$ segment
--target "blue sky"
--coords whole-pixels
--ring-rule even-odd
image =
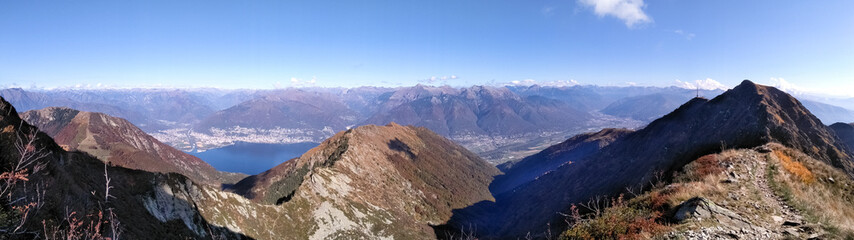
[[[676,84],[718,84],[730,87],[744,79],[796,89],[841,94],[854,93],[854,1],[755,1],[593,0],[527,1],[122,1],[7,1],[0,3],[0,86],[49,87],[87,86],[138,87],[164,86],[183,87],[267,88],[297,86],[392,86],[426,84],[468,85],[518,83],[670,86]]]

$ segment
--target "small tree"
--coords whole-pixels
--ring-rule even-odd
[[[4,235],[15,235],[28,232],[24,227],[31,218],[43,205],[44,193],[44,188],[42,183],[32,184],[33,188],[30,192],[26,183],[30,181],[30,175],[36,173],[44,167],[42,160],[52,153],[43,146],[37,146],[38,131],[31,129],[25,133],[20,124],[15,132],[15,139],[14,148],[18,156],[0,175],[0,202],[5,211],[9,211],[5,217],[6,222],[0,230]],[[14,194],[20,185],[20,189],[19,194]],[[13,125],[6,128],[9,129],[14,129]]]

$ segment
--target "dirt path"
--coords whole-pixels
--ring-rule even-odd
[[[774,210],[782,211],[778,213],[775,211],[774,215],[781,217],[781,219],[773,219],[779,223],[786,221],[803,222],[803,216],[795,209],[787,204],[783,198],[774,193],[769,184],[768,173],[768,162],[766,157],[772,157],[767,153],[756,153],[753,157],[762,158],[755,161],[758,165],[755,169],[756,173],[753,175],[757,178],[753,182],[764,198],[771,201],[767,201]]]

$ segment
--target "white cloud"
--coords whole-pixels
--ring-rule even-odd
[[[577,81],[572,79],[570,80],[560,80],[543,82],[539,82],[533,79],[526,79],[522,80],[514,80],[501,85],[506,86],[531,86],[536,85],[554,87],[564,87],[580,85]]]
[[[315,86],[317,82],[316,77],[313,77],[309,80],[304,80],[299,78],[293,77],[291,79],[290,77],[291,86],[294,87],[310,87]],[[280,88],[281,84],[277,82],[275,86]]]
[[[850,98],[854,97],[854,83],[850,82],[847,84],[835,84],[831,87],[823,86],[819,87],[810,85],[809,87],[803,87],[805,86],[795,84],[783,78],[777,77],[771,77],[765,84],[776,88],[793,95],[816,95],[828,97],[841,97]]]
[[[773,77],[768,80],[770,80],[770,84],[769,85],[779,89],[786,92],[794,94],[800,94],[804,92],[803,88],[787,81],[783,78],[775,78]]]
[[[522,86],[530,86],[536,84],[536,80],[530,79],[526,79],[522,80],[514,80],[508,83],[507,83],[503,85]]]
[[[579,3],[593,8],[595,14],[600,17],[608,16],[612,16],[624,21],[627,27],[632,27],[638,24],[652,22],[652,19],[642,10],[645,6],[643,0],[579,0]]]
[[[708,78],[706,79],[696,80],[693,82],[684,82],[677,79],[674,86],[682,88],[691,89],[714,90],[718,89],[725,90],[730,88],[713,79]]]

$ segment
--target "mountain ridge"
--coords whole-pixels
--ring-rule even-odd
[[[455,212],[459,217],[451,221],[452,225],[464,226],[468,224],[476,226],[484,236],[523,236],[525,231],[544,228],[547,224],[560,225],[556,212],[566,211],[570,203],[583,202],[596,195],[613,195],[623,192],[626,188],[650,181],[660,174],[666,175],[697,157],[718,151],[722,148],[750,148],[774,141],[802,151],[820,160],[844,170],[850,175],[854,169],[849,149],[837,143],[834,135],[793,97],[772,87],[760,86],[746,80],[738,86],[712,99],[694,98],[674,111],[651,123],[647,127],[629,134],[620,140],[610,144],[581,163],[562,166],[556,170],[522,186],[511,195],[496,196],[497,203],[482,203],[471,208]],[[537,216],[552,216],[545,220],[536,221]],[[549,195],[555,189],[563,190]],[[500,211],[496,209],[510,209],[507,211]]]
[[[68,150],[79,150],[90,154],[109,164],[129,168],[162,173],[173,172],[180,173],[198,182],[218,186],[223,183],[233,183],[243,177],[239,174],[220,172],[205,162],[198,158],[173,148],[148,135],[125,119],[110,116],[103,113],[79,111],[70,108],[58,107],[49,107],[44,109],[27,111],[21,114],[22,119],[34,125],[54,139],[59,144]]]
[[[437,225],[450,218],[452,209],[468,206],[479,201],[493,199],[488,190],[488,184],[499,171],[494,167],[470,152],[448,140],[424,128],[398,125],[394,123],[384,126],[367,125],[338,133],[298,158],[290,160],[258,175],[248,177],[227,189],[256,202],[288,206],[300,201],[317,202],[333,202],[332,206],[339,209],[364,205],[377,206],[395,217],[401,228],[424,234],[433,235],[428,224]]]

